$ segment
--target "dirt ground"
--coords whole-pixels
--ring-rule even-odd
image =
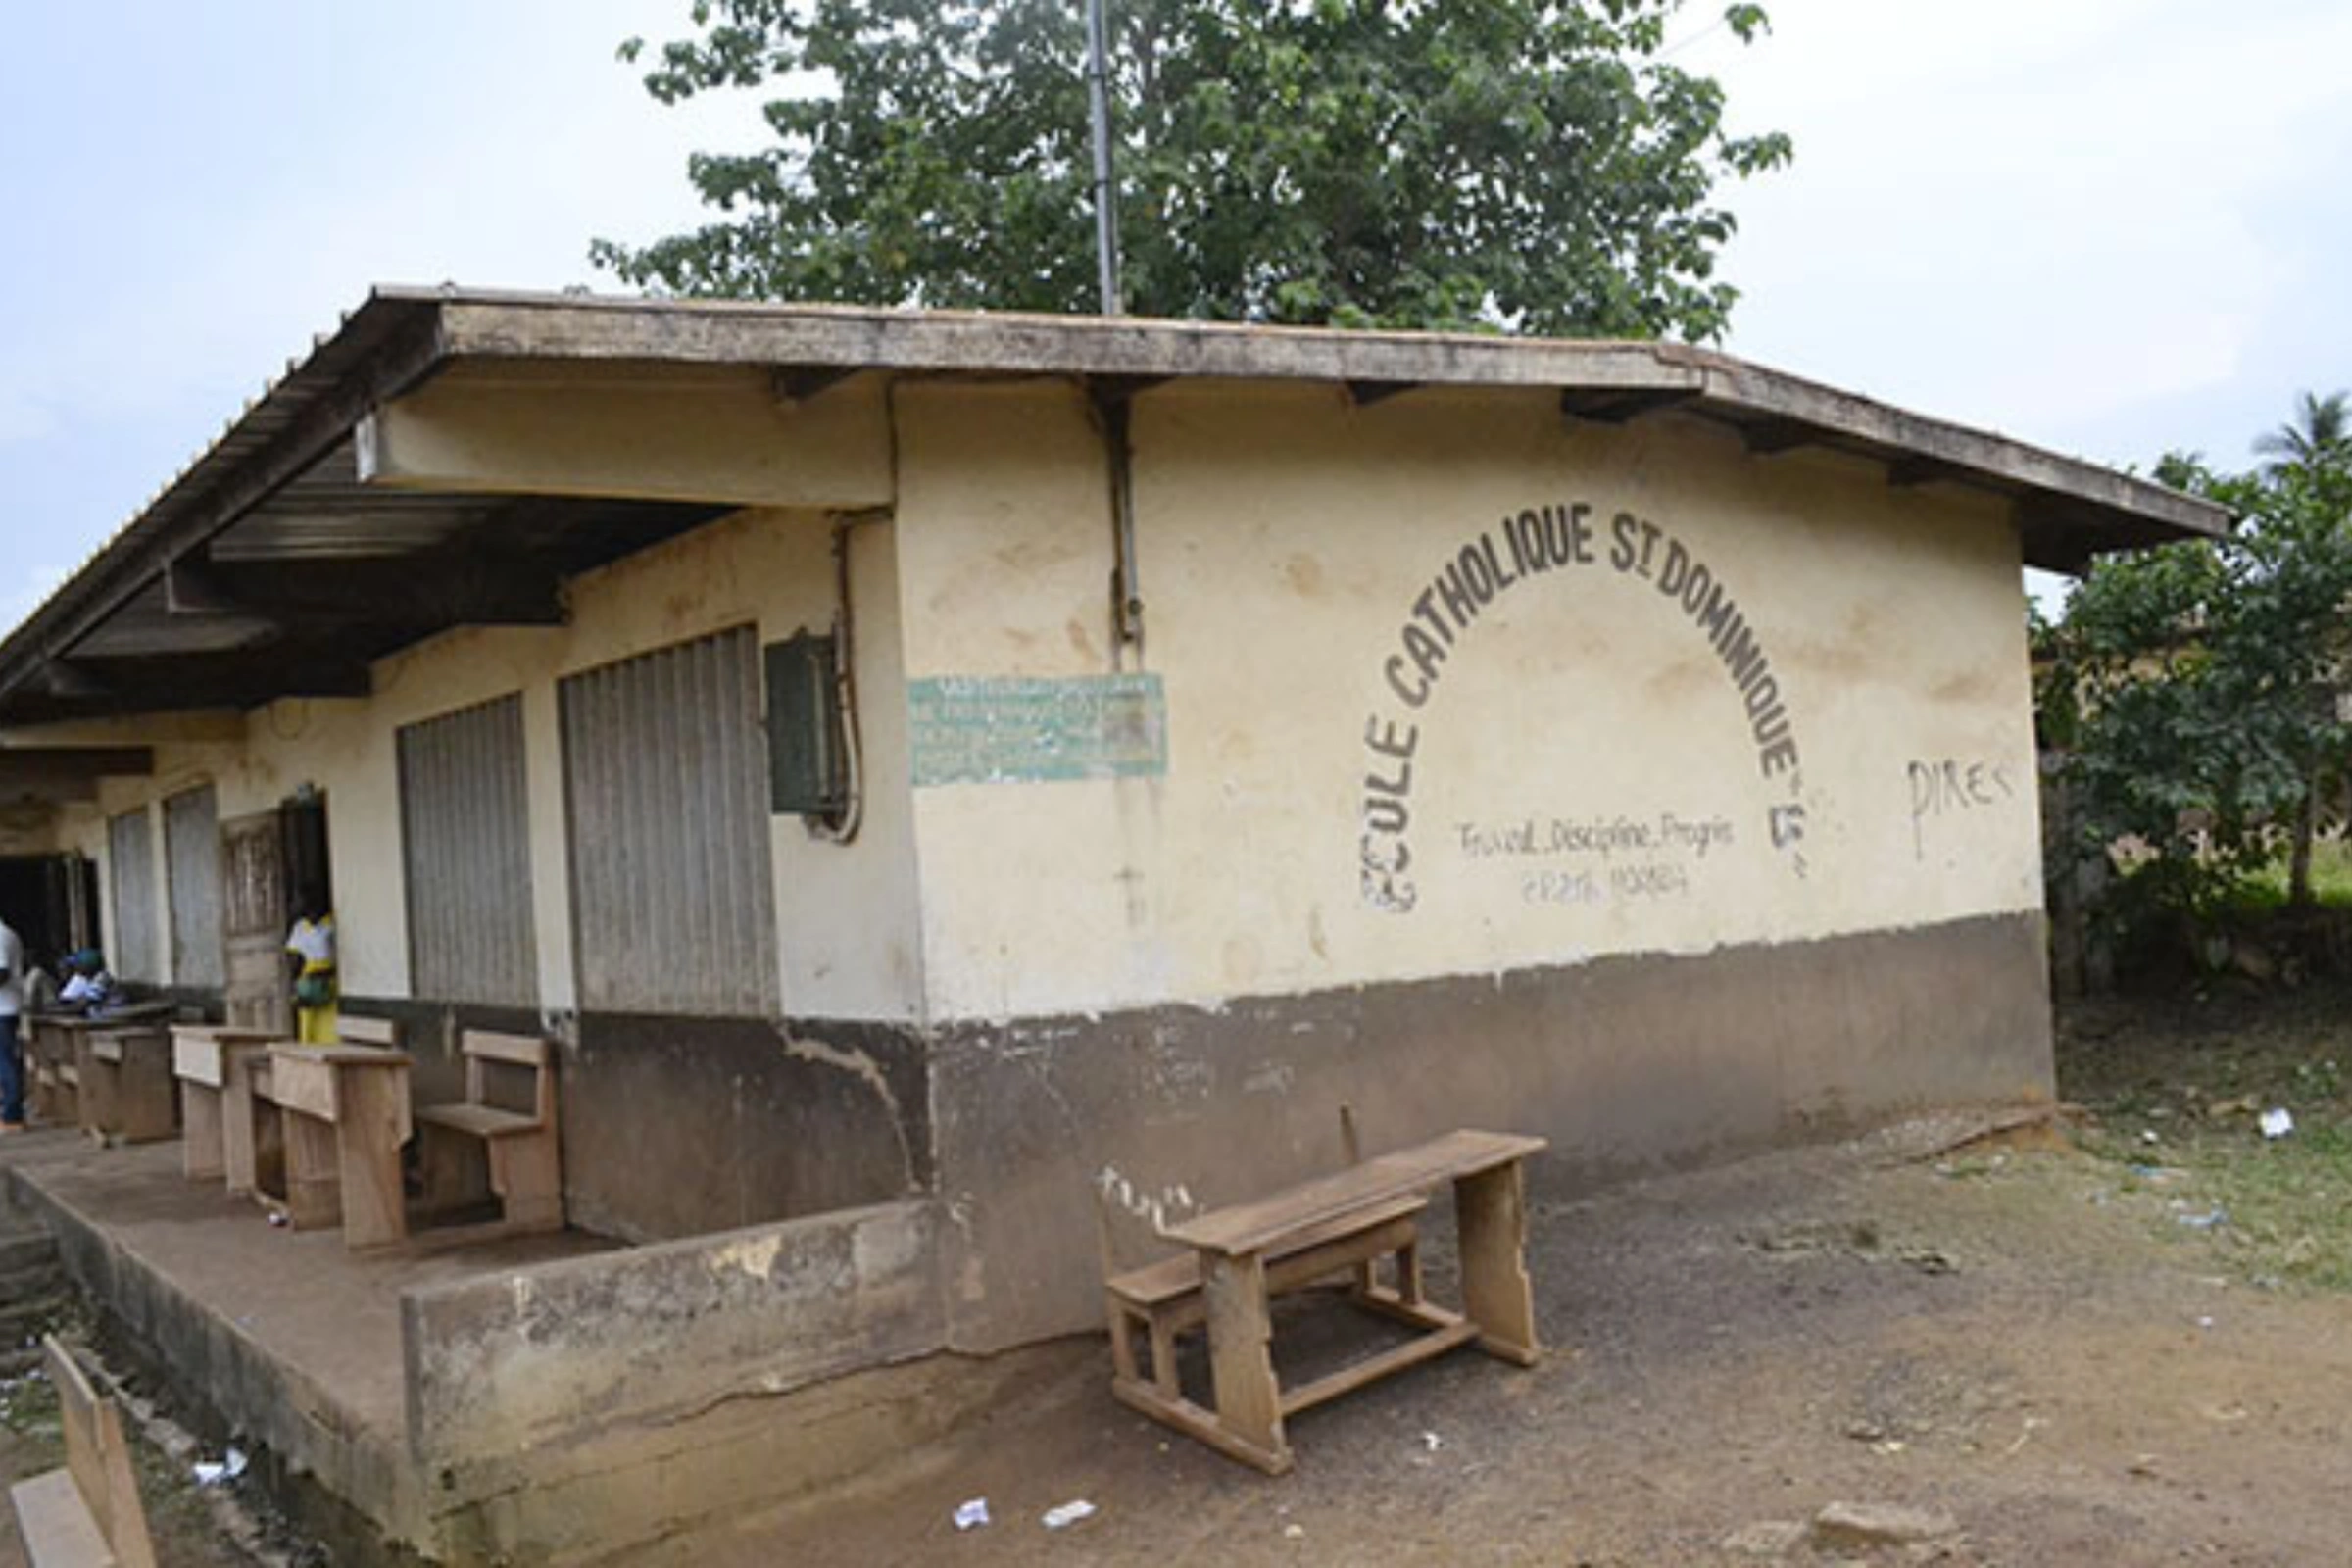
[[[2196,1007],[2169,1003],[2103,1013],[2068,1055],[2088,1064],[2077,1092],[2122,1105],[2123,1126],[2096,1119],[2067,1143],[2016,1139],[1951,1148],[1958,1121],[1922,1121],[1844,1146],[1781,1152],[1714,1170],[1663,1177],[1581,1201],[1538,1201],[1531,1244],[1546,1358],[1526,1372],[1466,1350],[1293,1421],[1298,1472],[1269,1481],[1111,1403],[1100,1342],[1069,1346],[1025,1406],[855,1489],[631,1560],[662,1565],[1301,1563],[1665,1564],[1855,1560],[1965,1564],[2352,1563],[2352,1298],[2262,1274],[2196,1187],[2141,1124],[2146,1085],[2183,1082],[2213,1064],[2213,1041],[2257,1037],[2267,1072],[2352,1038],[2340,1009],[2263,1035],[2262,1013],[2193,1029]],[[1836,1544],[1804,1527],[1834,1502],[1892,1505],[1947,1519],[1952,1528],[1882,1544]],[[1346,1308],[1308,1300],[1278,1325],[1277,1344],[1309,1342]],[[984,1496],[994,1522],[961,1534],[950,1522],[957,1503]],[[1044,1511],[1078,1498],[1096,1505],[1091,1519],[1049,1532]]]
[[[2351,1127],[2336,1060],[2352,1063],[2352,998],[2248,1004],[2181,1001],[2100,1008],[2068,1019],[2063,1087],[2096,1113],[2068,1137],[1965,1141],[1982,1122],[1934,1117],[1835,1147],[1789,1151],[1575,1200],[1537,1194],[1531,1255],[1546,1356],[1529,1371],[1463,1350],[1291,1422],[1298,1471],[1270,1481],[1113,1404],[1099,1338],[1027,1351],[1032,1392],[994,1420],[838,1492],[614,1561],[667,1568],[828,1564],[1446,1563],[1581,1565],[1868,1561],[1968,1564],[2352,1564],[2352,1296],[2330,1287],[2346,1231],[2213,1219],[2228,1203],[2352,1212],[2303,1171],[2289,1200],[2232,1175],[2267,1156],[2247,1109],[2302,1092],[2297,1137],[2323,1152]],[[1377,1333],[1334,1300],[1306,1298],[1285,1307],[1276,1338],[1285,1371],[1306,1370]],[[1838,1502],[1897,1506],[1920,1515],[1903,1541],[1835,1544],[1811,1523]],[[223,1565],[239,1559],[192,1528],[167,1561]],[[1084,1498],[1097,1512],[1058,1532],[1040,1522],[1047,1509]],[[993,1522],[958,1533],[951,1514],[985,1497]],[[0,1463],[13,1476],[29,1451],[11,1440]],[[1450,1260],[1439,1247],[1431,1283],[1450,1286]]]

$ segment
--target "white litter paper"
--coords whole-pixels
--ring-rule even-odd
[[[2259,1124],[2264,1137],[2273,1140],[2287,1136],[2294,1130],[2294,1123],[2290,1112],[2282,1107],[2269,1109],[2261,1115]]]
[[[1059,1530],[1090,1517],[1098,1510],[1091,1501],[1077,1499],[1048,1510],[1043,1516],[1043,1523],[1049,1530]]]
[[[244,1452],[232,1446],[228,1448],[221,1462],[199,1461],[193,1468],[195,1480],[199,1486],[210,1487],[235,1480],[246,1471],[248,1460]]]
[[[988,1502],[984,1496],[965,1500],[956,1508],[953,1517],[955,1527],[960,1532],[989,1525],[991,1521]]]

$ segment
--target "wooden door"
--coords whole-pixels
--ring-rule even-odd
[[[271,811],[227,821],[220,828],[223,866],[222,920],[226,961],[224,997],[228,1026],[292,1034],[292,1016],[282,957],[287,922],[279,813]]]

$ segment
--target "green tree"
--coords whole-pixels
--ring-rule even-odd
[[[1730,135],[1719,84],[1670,63],[1665,29],[1678,0],[1118,0],[1112,18],[1119,213],[1127,305],[1145,315],[1287,323],[1415,326],[1706,339],[1721,335],[1738,292],[1713,274],[1735,219],[1713,201],[1717,183],[1778,167],[1791,155],[1786,135]],[[773,143],[751,152],[697,154],[688,173],[718,220],[642,246],[598,239],[592,259],[633,284],[672,293],[1068,312],[1097,309],[1082,0],[695,0],[695,34],[649,51],[631,39],[622,58],[650,64],[645,86],[664,104],[722,89],[765,89]],[[1761,6],[1733,4],[1718,24],[1750,41],[1767,26]]]
[[[2290,904],[2310,903],[2312,844],[2342,797],[2352,747],[2345,703],[2352,698],[2352,441],[2345,436],[2343,399],[2303,396],[2295,422],[2256,442],[2273,460],[2248,475],[2218,473],[2194,457],[2169,456],[2156,471],[2161,481],[2226,504],[2243,519],[2230,540],[2191,542],[2098,563],[2069,597],[2062,621],[2036,628],[2043,740],[2066,754],[2085,835],[2098,849],[2129,842],[2145,857],[2131,884],[2141,901],[2194,916],[2207,914],[2285,851]]]
[[[2265,470],[2279,477],[2299,470],[2309,474],[2352,462],[2352,397],[2341,391],[2323,397],[2306,390],[2299,396],[2295,419],[2256,438],[2253,450],[2273,460]]]

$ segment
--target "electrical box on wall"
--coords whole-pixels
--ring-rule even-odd
[[[805,632],[763,648],[772,811],[833,821],[847,809],[849,785],[836,637]]]

